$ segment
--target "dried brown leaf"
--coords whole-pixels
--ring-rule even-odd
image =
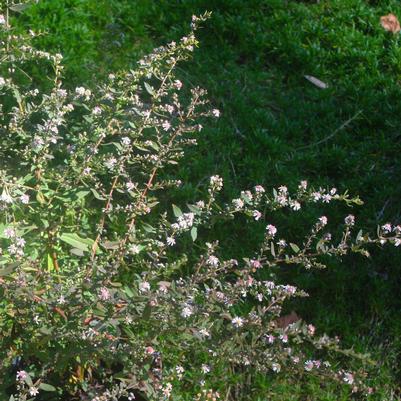
[[[387,31],[394,33],[398,33],[401,29],[400,24],[396,16],[390,13],[389,15],[383,16],[380,18],[380,22],[383,28]]]
[[[302,319],[295,313],[297,312],[292,311],[290,314],[282,316],[278,318],[277,317],[276,323],[277,327],[284,329],[291,324],[292,324]]]
[[[313,76],[307,75],[303,76],[310,82],[316,86],[321,89],[325,89],[328,88],[328,84],[324,82]]]

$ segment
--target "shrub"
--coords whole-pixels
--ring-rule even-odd
[[[166,206],[167,188],[180,186],[179,180],[164,180],[163,171],[173,171],[187,146],[194,145],[206,119],[219,117],[221,112],[208,104],[205,89],[192,88],[189,103],[182,103],[180,94],[184,86],[174,75],[177,64],[189,57],[197,42],[195,35],[198,24],[207,18],[207,14],[192,19],[190,33],[179,41],[157,49],[139,62],[136,70],[111,75],[95,92],[81,86],[69,92],[62,85],[62,56],[36,50],[30,45],[31,35],[16,35],[7,17],[0,16],[1,56],[0,94],[2,103],[1,124],[1,217],[0,236],[2,244],[0,276],[1,304],[0,387],[9,400],[57,399],[108,400],[145,398],[151,400],[172,399],[228,399],[238,376],[240,380],[255,371],[263,375],[316,376],[321,382],[332,381],[349,386],[351,392],[371,392],[363,367],[355,371],[338,367],[334,354],[367,359],[339,346],[338,339],[315,335],[315,328],[297,319],[290,321],[281,315],[283,306],[288,299],[307,296],[301,289],[276,282],[274,270],[283,265],[301,265],[307,269],[323,268],[326,259],[355,252],[367,255],[369,245],[401,244],[401,227],[387,224],[380,228],[375,239],[361,232],[354,236],[354,216],[346,216],[341,238],[333,238],[327,230],[328,219],[323,215],[312,225],[310,234],[296,244],[285,240],[272,222],[273,212],[282,209],[297,213],[309,203],[345,202],[348,206],[362,202],[334,189],[312,189],[304,180],[292,194],[284,185],[268,193],[261,185],[243,192],[229,204],[220,205],[217,198],[224,185],[220,176],[211,176],[205,197],[183,211],[177,205]],[[253,256],[240,261],[220,257],[218,241],[203,243],[197,229],[210,229],[242,214],[248,221],[266,225],[265,233]],[[29,75],[30,68],[39,68],[51,78],[35,82]],[[195,244],[187,245],[189,235]]]

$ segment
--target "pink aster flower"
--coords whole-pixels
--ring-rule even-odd
[[[27,372],[23,370],[17,372],[16,377],[18,381],[24,381],[28,376]]]
[[[267,224],[266,230],[269,236],[274,237],[277,232],[277,228],[273,225],[269,224],[268,226]]]

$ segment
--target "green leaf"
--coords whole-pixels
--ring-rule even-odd
[[[46,202],[45,198],[42,192],[38,192],[36,196],[36,200],[41,204],[45,204]]]
[[[127,296],[131,298],[134,297],[134,293],[133,293],[132,289],[127,286],[124,287],[124,292],[125,292]]]
[[[143,145],[139,142],[135,142],[133,146],[137,147],[136,148],[145,152],[149,152],[149,149],[145,148],[147,147],[141,146]]]
[[[39,386],[40,389],[46,391],[53,392],[51,391],[56,391],[56,388],[53,386],[49,384],[43,383],[42,382]]]
[[[78,256],[84,256],[84,252],[80,249],[76,248],[72,248],[70,251],[71,254]]]
[[[191,232],[190,230],[191,237],[194,243],[196,241],[197,237],[197,227],[192,227]]]
[[[83,190],[78,192],[77,191],[76,196],[78,200],[82,199],[87,196],[90,192],[91,191],[87,191]]]
[[[275,249],[274,244],[275,243],[271,242],[271,253],[273,257],[276,257]]]
[[[91,188],[91,191],[96,199],[101,200],[106,200],[106,198],[100,195],[95,189]]]
[[[94,123],[93,122],[93,117],[88,115],[84,115],[83,118],[90,124]]]
[[[18,267],[21,263],[22,262],[14,262],[9,264],[5,267],[1,269],[0,270],[0,277],[6,276],[13,272],[17,266]]]
[[[49,272],[53,271],[55,267],[53,261],[53,260],[50,254],[48,252],[47,257],[47,268]]]
[[[201,209],[197,206],[188,204],[187,206],[189,210],[195,214],[199,214],[201,213]]]
[[[144,85],[147,92],[152,96],[154,96],[155,93],[153,88],[147,83],[145,81]]]
[[[7,226],[8,228],[8,226],[4,224],[0,224],[0,238],[5,238],[4,235],[4,231]]]
[[[182,216],[183,213],[182,213],[181,209],[177,206],[173,204],[172,203],[173,212],[175,216],[175,217],[179,218],[178,217]]]
[[[21,104],[22,100],[21,95],[17,88],[14,86],[13,85],[12,89],[14,96],[18,103],[19,104]]]
[[[78,235],[74,233],[62,233],[60,237],[58,238],[64,242],[72,246],[77,249],[85,252],[89,252],[95,241],[91,239],[87,238],[83,238]],[[101,252],[99,248],[98,248],[97,252]]]
[[[10,9],[13,11],[20,13],[24,11],[29,5],[28,3],[21,3],[17,4],[9,6],[9,10]]]
[[[24,378],[26,379],[24,379],[26,384],[30,387],[33,387],[33,384],[32,379],[29,374]]]
[[[53,331],[53,328],[45,327],[40,327],[38,331],[43,334],[47,336],[48,336],[52,335]]]
[[[151,315],[151,306],[148,304],[147,304],[144,309],[142,317],[143,320],[149,320],[149,319]]]
[[[155,150],[158,151],[160,150],[160,148],[158,144],[152,141],[149,141],[148,139],[147,144]]]
[[[325,252],[325,247],[324,245],[325,243],[324,239],[320,239],[316,245],[316,250],[318,251]]]
[[[100,244],[106,249],[118,249],[120,244],[120,242],[118,241],[106,241]]]
[[[145,231],[149,233],[154,233],[156,231],[155,228],[150,225],[146,223],[143,223],[142,226]]]
[[[296,244],[292,243],[289,244],[291,248],[295,253],[299,253],[300,249]]]

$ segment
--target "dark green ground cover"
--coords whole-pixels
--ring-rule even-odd
[[[384,32],[379,23],[380,16],[392,12],[401,16],[401,9],[396,1],[335,0],[331,1],[227,0],[45,0],[18,18],[20,26],[49,32],[36,40],[39,47],[64,53],[66,85],[71,87],[85,83],[91,87],[110,71],[134,67],[139,56],[159,44],[178,39],[185,34],[192,14],[210,10],[214,14],[200,33],[201,46],[195,53],[195,58],[179,71],[185,85],[199,85],[208,89],[213,104],[222,111],[222,118],[214,125],[208,124],[199,140],[199,146],[191,151],[182,167],[173,173],[184,181],[184,189],[175,194],[175,202],[181,204],[197,198],[201,187],[210,175],[217,173],[224,177],[226,184],[224,196],[228,199],[240,191],[257,183],[269,187],[284,184],[294,188],[301,179],[306,179],[315,186],[333,186],[361,196],[366,205],[352,211],[357,216],[358,228],[375,230],[375,225],[389,221],[400,223],[401,175],[400,161],[401,141],[401,36]],[[386,251],[372,250],[372,259],[348,258],[321,272],[285,271],[280,273],[285,280],[301,285],[314,297],[294,307],[301,316],[315,323],[319,330],[339,335],[345,344],[363,352],[371,352],[379,361],[374,384],[382,388],[378,399],[398,399],[401,379],[400,250],[386,249]],[[295,384],[284,378],[273,385],[268,378],[260,378],[260,399],[295,400],[329,400],[350,399],[346,392],[342,398],[333,390],[301,378]],[[219,229],[228,255],[241,256],[251,249],[262,229],[250,229],[238,222]],[[326,212],[311,209],[299,216],[293,214],[276,217],[274,223],[294,239],[307,229],[308,220]],[[334,226],[349,210],[335,209],[327,213]],[[303,75],[312,75],[327,83],[328,89],[320,89],[305,79]],[[279,396],[268,396],[269,392],[277,392]]]

